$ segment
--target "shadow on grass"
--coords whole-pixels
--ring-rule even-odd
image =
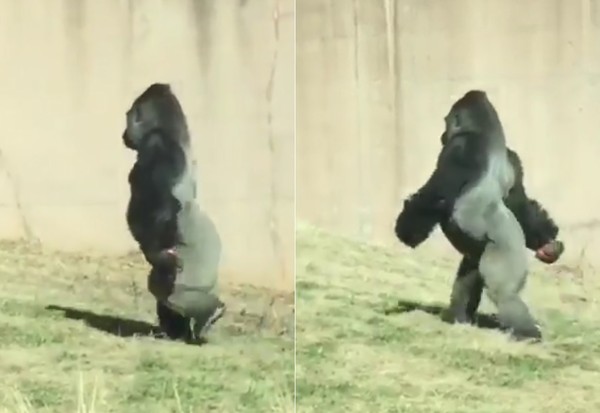
[[[89,326],[95,329],[120,337],[149,336],[157,336],[160,330],[155,326],[149,323],[141,321],[118,317],[107,315],[103,315],[83,310],[73,308],[54,305],[50,305],[45,308],[52,311],[62,311],[65,318],[74,320],[83,321]]]
[[[384,315],[401,314],[416,311],[422,311],[429,314],[437,316],[444,322],[449,323],[453,322],[446,317],[446,307],[438,305],[430,305],[419,303],[415,301],[405,300],[399,300],[394,306],[384,309]],[[503,330],[502,326],[494,315],[478,313],[475,318],[474,325],[480,328],[486,329]]]

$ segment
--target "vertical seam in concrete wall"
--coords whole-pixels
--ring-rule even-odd
[[[85,78],[87,57],[86,52],[85,26],[86,22],[86,5],[85,0],[69,0],[66,4],[65,16],[66,22],[66,30],[67,40],[71,48],[68,52],[70,60],[72,59],[72,75],[75,80],[77,87],[75,90],[76,96],[75,107],[80,108],[85,104],[86,84]]]
[[[198,55],[198,59],[200,70],[205,81],[208,77],[210,70],[212,55],[212,39],[213,17],[214,13],[213,8],[214,3],[208,2],[205,0],[191,0],[192,9],[195,16],[196,44],[199,52]],[[242,7],[245,5],[240,3]]]
[[[370,221],[365,215],[365,204],[361,202],[367,189],[367,185],[365,181],[365,168],[362,162],[370,156],[367,154],[360,154],[363,147],[363,138],[361,117],[362,113],[361,97],[360,95],[361,85],[359,61],[360,61],[359,30],[359,19],[358,21],[359,9],[358,0],[354,0],[353,5],[354,46],[353,64],[354,68],[355,91],[356,107],[356,123],[358,139],[357,163],[358,167],[359,183],[359,190],[357,190],[359,211],[359,223],[358,234],[361,239],[364,234],[364,227]]]
[[[279,232],[280,228],[277,216],[277,202],[276,173],[275,140],[273,128],[273,99],[275,75],[278,62],[279,34],[279,0],[276,0],[273,13],[274,39],[274,49],[271,67],[266,89],[267,107],[268,147],[271,153],[270,160],[271,171],[270,178],[270,204],[268,208],[270,236],[276,261],[278,261],[281,269],[281,275],[282,279],[286,278],[285,264]]]
[[[399,124],[398,119],[399,95],[398,90],[399,88],[398,77],[396,73],[398,65],[397,59],[398,59],[396,35],[397,35],[397,26],[396,22],[397,16],[397,5],[396,0],[383,0],[384,4],[386,18],[387,40],[387,48],[388,74],[393,89],[392,92],[391,112],[393,124],[393,136],[396,149],[393,158],[395,163],[393,171],[396,175],[393,182],[397,182],[401,173],[401,164],[398,160],[398,156],[401,152],[399,141]],[[399,191],[398,187],[395,191]]]
[[[133,46],[135,39],[135,26],[136,22],[135,15],[136,10],[133,0],[127,0],[127,18],[126,37],[123,49],[123,56],[125,64],[127,65],[122,78],[125,86],[124,90],[128,92],[131,90],[132,86],[131,76],[134,59],[134,50]]]
[[[394,5],[393,12],[392,28],[394,36],[394,69],[393,76],[394,110],[395,140],[395,153],[394,155],[395,167],[394,171],[396,175],[394,182],[405,182],[404,175],[404,159],[403,142],[404,136],[401,135],[401,119],[403,119],[403,112],[400,75],[401,61],[401,51],[400,49],[402,44],[400,31],[398,22],[399,16],[397,3],[393,0],[391,1]],[[396,190],[397,197],[403,190],[399,186]]]
[[[12,174],[11,169],[5,159],[4,154],[0,149],[0,163],[4,168],[7,177],[12,189],[15,204],[25,236],[27,241],[39,242],[39,241],[29,221],[27,213],[22,201],[19,180]]]

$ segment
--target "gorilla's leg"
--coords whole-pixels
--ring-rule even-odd
[[[484,282],[478,269],[479,261],[472,258],[463,257],[458,269],[456,278],[454,284],[451,298],[450,311],[452,319],[448,321],[460,323],[473,323],[480,304],[484,286]]]
[[[215,322],[223,316],[226,306],[216,295],[206,291],[200,287],[193,287],[181,285],[176,285],[173,293],[168,299],[169,304],[194,322],[192,324],[193,335],[195,339],[201,338]]]
[[[158,316],[159,324],[161,331],[165,333],[170,339],[176,340],[181,339],[186,340],[191,338],[190,319],[179,314],[171,309],[163,303],[157,300],[156,307],[156,311]]]
[[[192,319],[192,329],[196,340],[201,338],[216,321],[221,318],[225,311],[225,305],[217,296],[218,277],[221,248],[221,240],[212,220],[200,209],[196,202],[187,201],[178,217],[178,223],[183,243],[178,245],[175,249],[182,265],[176,276],[177,279],[167,300],[169,306],[183,315]]]
[[[483,291],[484,287],[484,282],[478,270],[477,272],[477,276],[472,285],[466,311],[468,319],[472,322],[475,320],[475,317],[480,304]]]
[[[501,324],[511,331],[513,337],[517,339],[532,339],[541,340],[542,336],[541,332],[536,321],[532,316],[527,306],[519,295],[525,285],[527,273],[527,264],[524,247],[520,249],[510,245],[504,245],[491,242],[487,245],[481,258],[479,268],[487,289],[488,296],[498,309],[498,317]]]
[[[482,284],[478,268],[478,260],[464,256],[459,266],[452,290],[449,311],[453,322],[460,323],[469,323],[473,321],[473,316],[479,304],[481,293],[480,289],[478,294],[479,284]]]
[[[527,306],[517,293],[509,295],[499,296],[495,299],[490,296],[493,301],[495,300],[498,310],[498,316],[500,323],[510,329],[512,336],[518,340],[525,340],[529,339],[542,340],[542,334],[535,319],[531,315]]]
[[[156,310],[161,331],[167,335],[171,339],[182,339],[186,340],[190,335],[190,319],[184,316],[179,314],[175,311],[167,306],[165,302],[173,290],[174,286],[175,274],[172,272],[166,272],[153,267],[148,276],[148,290],[152,293],[156,300]]]
[[[167,299],[174,289],[175,275],[174,271],[165,271],[159,268],[153,267],[150,272],[147,278],[147,287],[150,293],[155,297],[157,301],[164,301]]]

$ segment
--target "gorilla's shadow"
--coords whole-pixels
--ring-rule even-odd
[[[107,315],[103,315],[83,310],[73,308],[54,305],[48,305],[45,310],[56,311],[62,311],[65,318],[73,320],[84,321],[86,325],[95,329],[120,337],[149,336],[156,336],[159,332],[158,327],[149,323],[141,321]]]
[[[447,318],[446,315],[447,308],[439,305],[429,305],[407,300],[399,300],[394,306],[384,309],[384,315],[401,314],[416,311],[421,311],[439,317],[443,322],[452,324],[452,321]],[[479,328],[499,330],[503,330],[502,326],[494,315],[477,313],[473,325]]]

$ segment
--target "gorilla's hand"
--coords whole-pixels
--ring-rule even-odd
[[[415,248],[427,238],[420,234],[412,228],[410,220],[403,216],[402,212],[398,217],[395,228],[395,232],[398,239],[404,244],[411,248]]]
[[[395,226],[395,233],[398,239],[404,244],[411,248],[415,248],[427,239],[439,221],[437,214],[428,209],[423,208],[420,204],[418,197],[412,195],[404,201],[404,207],[397,218]]]
[[[159,252],[157,259],[157,265],[162,269],[169,271],[169,272],[182,269],[182,264],[181,260],[176,251],[174,247],[169,249],[165,249]]]
[[[563,242],[558,240],[552,240],[537,250],[535,255],[537,259],[547,264],[551,264],[557,261],[563,253],[565,248]]]

